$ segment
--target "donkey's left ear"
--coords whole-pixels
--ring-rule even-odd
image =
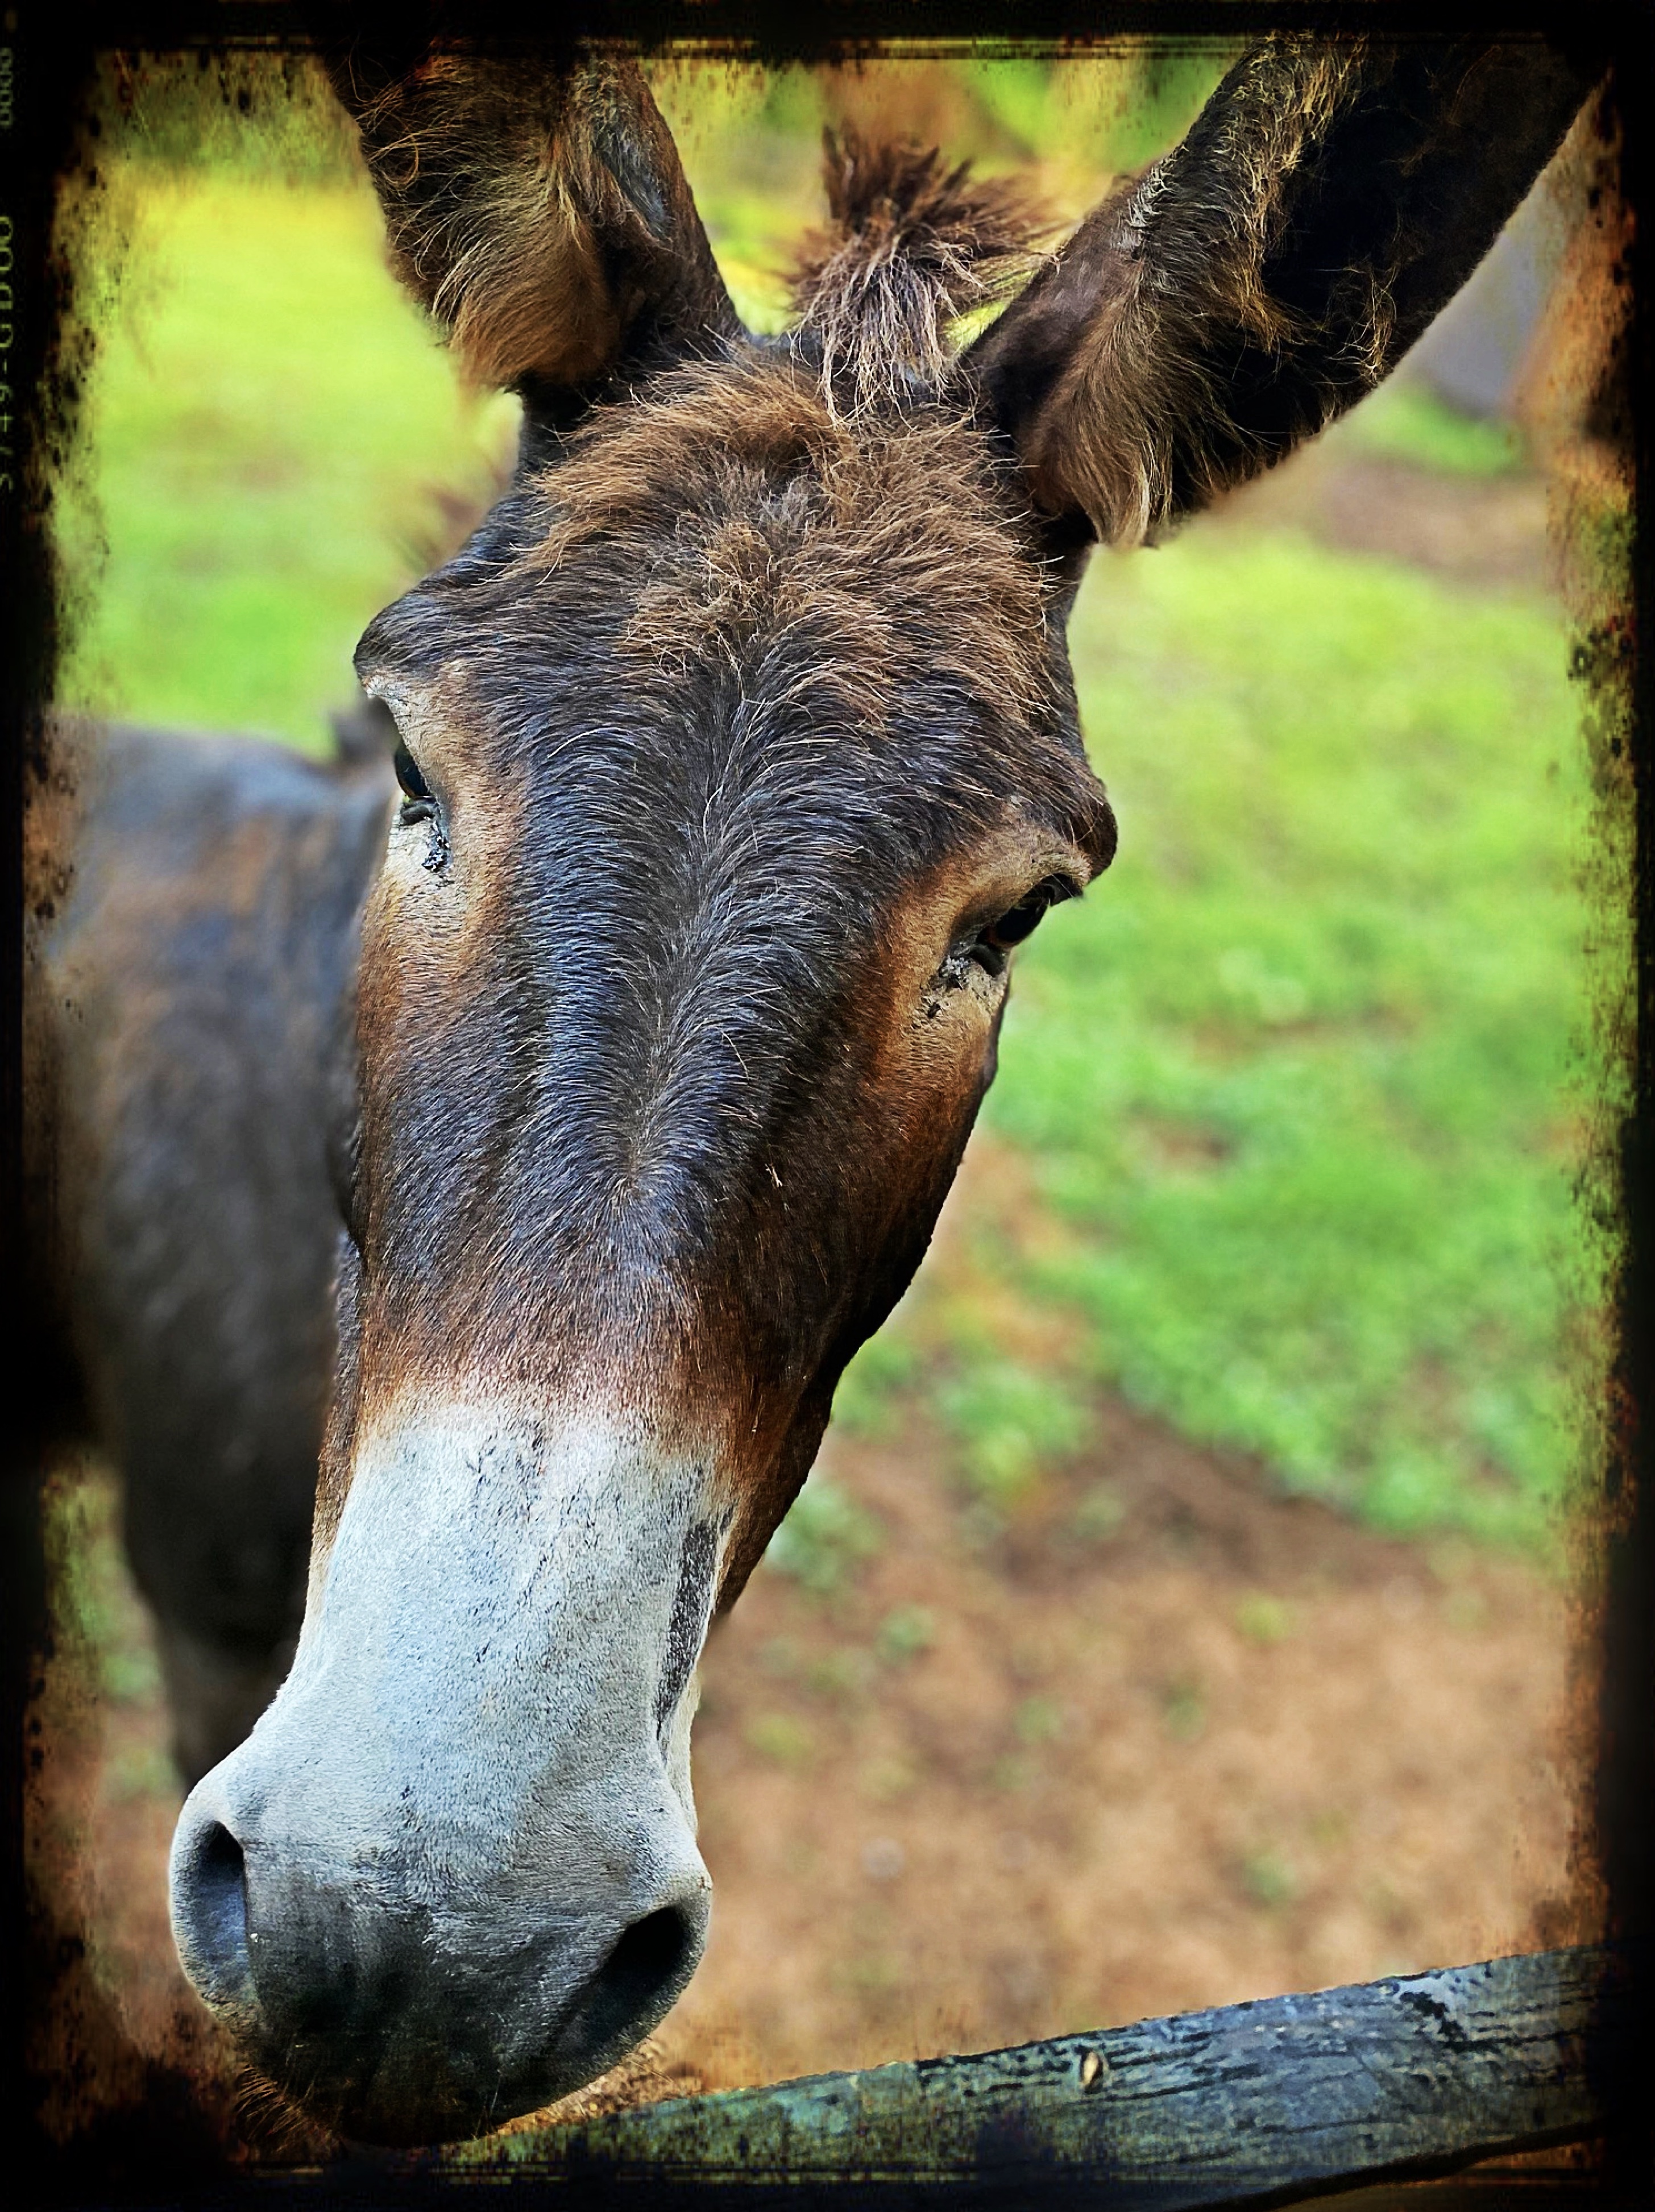
[[[370,174],[385,214],[393,263],[405,285],[444,327],[472,378],[545,399],[589,387],[622,364],[667,357],[739,331],[669,132],[634,60],[610,52],[587,49],[572,58],[448,51],[382,60],[359,46],[328,63],[337,92],[357,122]]]
[[[1276,35],[1250,49],[1224,79],[1181,145],[1086,218],[1070,242],[964,357],[987,410],[1019,447],[1035,501],[1068,535],[1138,543],[1278,459],[1362,397],[1389,371],[1469,276],[1556,147],[1602,70],[1601,57],[1567,58],[1538,40],[1334,40]]]

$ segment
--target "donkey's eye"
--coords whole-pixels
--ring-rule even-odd
[[[403,819],[409,822],[431,818],[436,811],[434,795],[405,743],[399,739],[393,753],[393,770],[404,796]]]
[[[1065,878],[1055,877],[1047,879],[980,931],[970,949],[970,957],[989,975],[997,975],[1004,971],[1009,951],[1030,936],[1050,906],[1076,895],[1076,887]]]
[[[399,737],[391,765],[396,771],[396,779],[403,788],[403,826],[410,823],[434,823],[436,819],[436,795],[420,771],[420,764]]]
[[[447,867],[448,844],[437,800],[405,744],[399,739],[392,756],[394,772],[403,796],[398,820],[405,827],[428,822],[434,825],[424,855],[423,865],[429,872],[441,876]]]

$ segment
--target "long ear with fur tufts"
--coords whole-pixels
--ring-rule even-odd
[[[1070,242],[964,357],[989,412],[1018,446],[1037,504],[1074,535],[1140,543],[1272,463],[1358,400],[1387,373],[1469,276],[1564,135],[1602,64],[1568,59],[1540,40],[1317,39],[1285,35],[1263,40],[1229,71],[1181,145],[1086,218]]]
[[[622,363],[670,357],[739,330],[668,131],[633,60],[590,49],[563,67],[544,57],[437,50],[410,62],[379,60],[359,46],[328,64],[337,92],[358,124],[370,173],[384,210],[393,263],[404,284],[439,321],[472,379],[545,399],[590,387]]]

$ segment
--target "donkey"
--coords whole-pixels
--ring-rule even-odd
[[[1039,259],[1015,195],[910,149],[830,143],[827,229],[803,255],[790,334],[755,339],[733,311],[667,132],[632,61],[454,48],[338,62],[403,282],[446,331],[468,376],[521,394],[524,429],[514,480],[462,550],[369,624],[356,667],[392,744],[397,787],[219,746],[190,753],[141,733],[94,749],[40,958],[42,1065],[58,1069],[56,1286],[90,1407],[125,1457],[133,1559],[160,1611],[192,1788],[171,1859],[173,1925],[188,1975],[256,2069],[342,2132],[385,2142],[462,2137],[550,2102],[612,2066],[672,2006],[701,1956],[710,1908],[689,1775],[694,1675],[711,1619],[733,1602],[813,1460],[841,1370],[911,1278],[993,1073],[1012,950],[1110,864],[1117,828],[1082,746],[1063,629],[1092,544],[1143,544],[1318,430],[1383,377],[1476,264],[1591,89],[1591,58],[1527,42],[1278,39],[1244,55],[1180,145]],[[291,1670],[241,1742],[289,1628],[287,1568],[326,1396],[307,1584]],[[968,309],[1011,301],[964,352],[949,339]]]

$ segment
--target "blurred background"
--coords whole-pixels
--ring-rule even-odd
[[[930,1256],[902,1308],[849,1371],[819,1467],[706,1661],[696,1778],[717,1902],[708,1962],[659,2039],[652,2080],[712,2085],[997,2043],[1573,1939],[1591,1927],[1591,1893],[1570,1857],[1591,1672],[1575,1595],[1597,1460],[1610,1232],[1591,1199],[1610,1088],[1601,1013],[1622,988],[1625,941],[1585,863],[1609,802],[1593,783],[1552,554],[1533,401],[1568,211],[1542,183],[1475,283],[1393,381],[1309,451],[1153,552],[1094,559],[1072,629],[1085,727],[1122,823],[1120,859],[1085,902],[1058,909],[1019,960],[997,1080]],[[467,393],[385,270],[377,213],[348,139],[305,66],[252,59],[110,83],[124,118],[82,234],[98,349],[58,531],[76,596],[66,704],[325,750],[366,620],[454,542],[510,463],[516,403]],[[820,216],[820,131],[849,120],[1033,175],[1062,225],[1179,136],[1229,57],[1135,47],[1054,61],[918,59],[779,72],[689,60],[653,69],[723,270],[751,325],[782,327],[788,255]],[[120,1562],[107,1473],[70,1467],[53,1485],[60,1656],[46,1700],[54,1753],[36,1808],[99,1987],[141,2047],[201,2044],[166,1937],[163,1863],[178,1799],[145,1624]]]

